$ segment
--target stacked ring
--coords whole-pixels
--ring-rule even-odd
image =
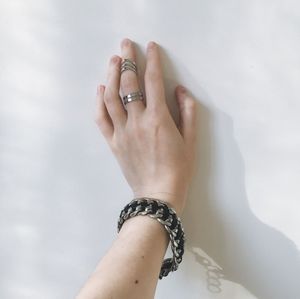
[[[143,100],[143,92],[141,91],[135,91],[137,92],[133,92],[128,94],[123,97],[123,101],[124,105],[125,105],[130,102],[137,100]]]
[[[121,75],[124,71],[129,70],[133,71],[136,75],[137,73],[137,67],[135,62],[129,59],[125,59],[122,61],[121,68]]]

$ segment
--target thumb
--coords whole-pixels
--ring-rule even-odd
[[[196,103],[195,99],[191,96],[183,86],[177,86],[175,90],[176,99],[178,104],[179,110],[179,130],[187,146],[194,146],[196,137]]]

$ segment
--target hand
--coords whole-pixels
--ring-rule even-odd
[[[167,107],[165,96],[161,63],[159,56],[159,46],[153,42],[149,42],[147,49],[147,62],[145,74],[145,92],[146,102],[139,100],[128,103],[125,110],[119,94],[121,88],[122,96],[140,89],[137,76],[133,71],[126,71],[120,75],[121,57],[113,56],[109,63],[107,86],[100,85],[97,90],[97,104],[98,102],[96,121],[102,133],[106,139],[119,163],[127,181],[132,189],[135,197],[152,197],[160,199],[170,204],[179,214],[183,211],[192,174],[195,154],[196,107],[195,100],[189,95],[184,87],[178,86],[175,91],[177,101],[180,113],[180,120],[179,127],[177,127]],[[137,61],[133,42],[125,38],[121,44],[122,57]]]

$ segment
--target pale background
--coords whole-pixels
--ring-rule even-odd
[[[0,298],[58,299],[73,298],[116,236],[117,217],[121,209],[131,198],[131,193],[109,149],[93,122],[94,99],[98,82],[105,82],[107,61],[112,54],[119,54],[119,43],[123,37],[130,37],[139,44],[139,66],[143,71],[145,45],[150,39],[161,43],[168,98],[172,106],[174,85],[184,83],[193,92],[199,103],[199,152],[198,167],[184,219],[188,241],[184,262],[177,272],[159,282],[156,298],[221,299],[300,299],[300,201],[300,98],[300,2],[296,0],[260,0],[144,1],[0,0],[0,277]]]

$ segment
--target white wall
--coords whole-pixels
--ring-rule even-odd
[[[184,219],[188,241],[185,258],[180,270],[159,282],[156,298],[223,299],[300,299],[300,216],[300,155],[300,100],[300,2],[295,0],[255,0],[157,1],[134,0],[128,1],[0,0],[0,261],[0,299],[26,298],[35,299],[72,298],[116,236],[116,225],[119,211],[131,198],[131,193],[110,151],[93,122],[94,97],[97,83],[104,82],[108,57],[119,52],[118,44],[123,37],[133,38],[139,44],[140,68],[144,67],[144,49],[147,41],[154,40],[161,44],[169,102],[173,101],[172,89],[179,82],[185,84],[199,100],[199,154],[198,167]]]

